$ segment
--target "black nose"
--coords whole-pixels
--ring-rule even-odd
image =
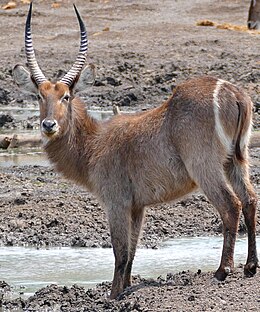
[[[42,123],[42,126],[46,132],[50,132],[54,131],[55,127],[57,124],[55,120],[51,119],[44,119]]]

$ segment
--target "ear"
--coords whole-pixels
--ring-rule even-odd
[[[20,88],[25,91],[34,94],[38,94],[38,90],[36,85],[34,81],[31,76],[30,72],[23,67],[24,66],[17,64],[13,69],[13,76],[14,80],[19,87]]]
[[[73,87],[75,93],[83,91],[89,86],[93,85],[93,84],[95,80],[96,73],[94,64],[90,64],[87,66],[82,70],[78,79],[75,83]]]

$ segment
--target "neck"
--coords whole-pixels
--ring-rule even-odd
[[[67,129],[54,139],[49,141],[45,146],[45,150],[50,160],[55,166],[58,171],[62,173],[65,177],[90,188],[88,176],[88,163],[92,153],[93,147],[93,138],[97,132],[99,127],[99,123],[87,114],[84,104],[79,100],[74,98],[72,105],[71,104],[72,109],[70,113],[66,127]]]

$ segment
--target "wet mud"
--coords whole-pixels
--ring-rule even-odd
[[[89,109],[111,110],[114,104],[127,111],[145,110],[157,106],[166,99],[177,84],[190,77],[201,75],[211,75],[228,80],[246,89],[254,103],[254,130],[259,130],[260,122],[259,114],[260,100],[260,58],[259,53],[260,35],[254,32],[238,31],[196,25],[198,21],[207,19],[217,23],[230,23],[236,25],[245,25],[250,1],[207,0],[189,1],[138,1],[80,0],[75,1],[88,27],[89,41],[89,62],[97,66],[97,77],[95,85],[81,94]],[[105,210],[91,194],[58,175],[53,169],[38,166],[29,166],[0,168],[0,244],[6,246],[34,246],[41,249],[51,246],[111,247]],[[118,300],[108,300],[111,283],[103,283],[90,290],[77,286],[51,285],[41,289],[29,298],[12,298],[13,287],[5,282],[0,283],[2,311],[231,311],[259,311],[260,307],[259,272],[252,279],[244,278],[242,265],[224,282],[218,283],[212,280],[213,272],[201,272],[199,266],[197,272],[184,271],[177,274],[169,273],[155,279],[144,279],[140,276],[134,277],[133,286],[125,291]],[[69,69],[77,54],[79,42],[78,27],[71,0],[56,1],[35,1],[32,24],[34,45],[39,63],[47,78],[58,79]],[[9,10],[0,9],[0,24],[5,30],[0,33],[1,42],[0,79],[0,130],[19,130],[39,128],[38,114],[34,113],[23,120],[17,119],[10,112],[6,114],[6,107],[16,107],[34,109],[38,107],[37,99],[18,90],[14,84],[11,73],[14,65],[18,63],[25,64],[23,33],[28,6],[17,0],[17,6]],[[147,208],[143,234],[138,245],[143,248],[157,248],[163,240],[175,237],[221,235],[222,225],[219,215],[202,193],[197,193],[175,203],[168,203]],[[252,148],[250,152],[252,163],[250,175],[259,197],[260,189],[259,148]],[[242,218],[239,228],[239,235],[246,235],[246,227]],[[260,211],[258,203],[257,233],[260,234]],[[0,7],[8,2],[0,0]]]

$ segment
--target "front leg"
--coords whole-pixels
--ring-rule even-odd
[[[111,239],[115,260],[114,275],[113,279],[111,292],[110,299],[115,299],[119,294],[123,292],[124,286],[125,273],[128,261],[130,247],[131,231],[131,220],[130,209],[112,207],[112,208],[108,210],[108,216],[110,228]]]

